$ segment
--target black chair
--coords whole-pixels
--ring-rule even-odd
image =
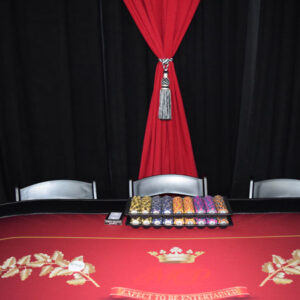
[[[47,199],[97,199],[97,195],[96,182],[94,181],[91,183],[74,180],[54,180],[50,181],[47,181],[31,185],[20,189],[17,186],[15,189],[15,193],[16,201],[30,200]]]
[[[129,196],[132,197],[136,195],[143,196],[150,196],[162,194],[175,194],[195,196],[203,196],[207,195],[207,181],[206,176],[202,179],[184,175],[170,174],[164,175],[159,175],[148,177],[135,181],[129,180]]]
[[[249,199],[256,198],[275,198],[279,197],[283,198],[296,197],[300,197],[300,180],[296,179],[268,179],[270,180],[255,181],[251,180],[249,187]]]

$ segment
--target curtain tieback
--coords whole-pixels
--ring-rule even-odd
[[[158,60],[162,63],[163,71],[164,69],[163,76],[163,77],[161,81],[160,98],[159,105],[159,111],[158,116],[160,120],[171,120],[171,92],[169,88],[169,84],[168,73],[169,63],[173,61],[173,58],[159,58]]]

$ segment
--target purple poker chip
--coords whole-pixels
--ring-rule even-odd
[[[216,214],[217,212],[217,210],[214,203],[213,199],[214,198],[210,196],[206,196],[204,197],[204,201],[206,208],[206,210],[208,214]]]
[[[173,204],[172,197],[168,196],[164,196],[163,198],[162,196],[162,213],[166,215],[172,214],[173,210]]]
[[[207,221],[207,225],[212,226],[214,226],[218,224],[217,218],[211,218],[207,217],[206,220]]]
[[[193,199],[194,206],[195,210],[196,213],[201,214],[205,214],[206,212],[206,207],[203,199],[199,196],[195,196]]]
[[[152,200],[151,213],[154,214],[161,214],[162,206],[162,202],[160,197],[158,196],[154,196],[153,198],[152,196]]]
[[[198,226],[205,226],[207,222],[206,219],[207,218],[195,218],[195,220]]]

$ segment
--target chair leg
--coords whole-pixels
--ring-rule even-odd
[[[16,202],[19,202],[20,200],[20,194],[19,189],[17,186],[15,189],[15,196]]]
[[[203,178],[204,188],[204,196],[207,196],[208,194],[208,188],[207,181],[207,177],[205,177]]]
[[[249,191],[249,199],[252,199],[253,197],[254,185],[254,181],[252,180],[250,180]]]
[[[133,183],[131,179],[129,181],[129,197],[132,198],[133,196],[133,185],[132,187]]]
[[[94,180],[92,183],[93,194],[93,198],[96,199],[97,199],[97,192],[96,183]]]

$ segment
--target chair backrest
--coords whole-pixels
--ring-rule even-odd
[[[294,179],[268,179],[270,180],[256,181],[250,181],[249,194],[249,198],[266,198],[287,197],[285,198],[292,197],[300,197],[300,180]]]
[[[96,181],[94,181],[91,183],[73,180],[53,180],[39,183],[20,189],[16,187],[15,190],[16,197],[16,201],[30,200],[47,199],[97,199]]]
[[[148,177],[135,181],[129,180],[129,196],[132,197],[135,195],[146,196],[150,196],[162,194],[175,194],[195,196],[202,196],[207,195],[207,179],[205,178],[201,179],[189,176],[184,175],[170,174],[165,175],[159,175]]]

